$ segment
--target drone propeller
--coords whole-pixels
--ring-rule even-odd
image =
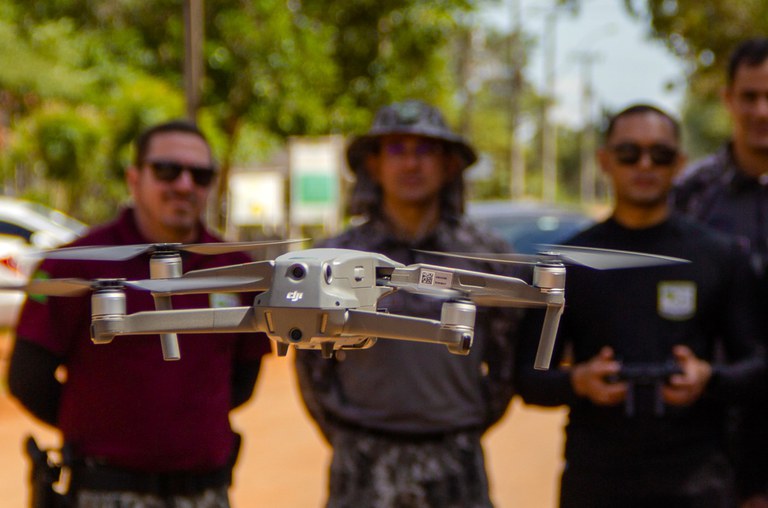
[[[523,264],[533,264],[560,263],[580,265],[600,270],[657,266],[691,262],[684,259],[647,253],[597,248],[559,245],[538,245],[542,252],[537,255],[506,253],[449,253],[433,251],[417,251],[433,255],[506,263]]]
[[[172,253],[184,251],[200,254],[213,255],[253,250],[266,247],[286,245],[307,241],[307,239],[292,239],[280,241],[230,242],[189,244],[173,243],[142,244],[115,246],[93,246],[73,247],[56,249],[40,252],[41,256],[50,259],[81,260],[112,261],[120,261],[129,259],[145,253],[167,252]]]
[[[92,290],[107,287],[122,287],[126,285],[125,279],[99,279],[89,280],[77,278],[60,278],[58,279],[30,279],[26,284],[14,285],[4,285],[0,287],[3,290],[15,290],[24,292],[31,295],[60,296],[80,296],[85,294]]]
[[[263,281],[263,277],[236,277],[207,277],[160,279],[150,279],[135,281],[126,281],[125,286],[147,291],[161,295],[173,295],[222,292],[236,292],[265,291],[264,285],[259,283]]]
[[[90,291],[108,286],[115,287],[128,287],[163,295],[173,295],[222,292],[257,292],[265,290],[264,277],[251,275],[212,276],[202,277],[194,273],[193,276],[168,279],[151,279],[131,281],[120,279],[99,279],[91,280],[75,278],[45,279],[30,279],[27,284],[9,285],[3,285],[0,290],[14,290],[26,292],[27,294],[53,296],[81,296]]]

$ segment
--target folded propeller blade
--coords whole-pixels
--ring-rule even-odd
[[[614,269],[647,267],[689,263],[690,261],[685,259],[654,254],[620,250],[576,246],[558,245],[538,245],[545,256],[551,252],[567,262],[582,265],[596,269]]]
[[[194,244],[169,243],[143,244],[115,246],[90,246],[62,248],[39,252],[38,255],[50,259],[108,261],[120,261],[129,259],[148,252],[172,252],[185,251],[199,254],[210,255],[257,250],[261,248],[276,246],[283,246],[307,241],[307,239],[290,239],[292,240],[271,241],[204,243]]]
[[[263,285],[258,283],[263,279],[259,277],[198,277],[194,278],[152,279],[125,282],[126,286],[159,294],[173,295],[220,292],[236,292],[263,291]]]
[[[63,278],[61,279],[31,279],[24,287],[18,288],[29,294],[34,295],[59,296],[78,296],[86,294],[91,290],[94,285],[94,281],[74,278]]]
[[[432,251],[417,251],[439,256],[514,264],[538,264],[551,262],[580,265],[595,269],[613,269],[646,267],[685,263],[691,262],[685,259],[646,253],[606,249],[557,245],[540,245],[541,253],[537,255],[493,253],[475,253],[469,252],[451,253]]]

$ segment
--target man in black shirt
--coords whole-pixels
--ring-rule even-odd
[[[723,100],[732,122],[732,138],[715,153],[695,162],[685,169],[677,180],[673,193],[673,205],[678,210],[720,231],[733,236],[749,253],[751,266],[758,276],[764,292],[762,298],[763,306],[768,299],[765,292],[768,287],[768,38],[760,37],[743,41],[732,53],[727,69]],[[737,478],[741,496],[749,500],[747,506],[768,507],[768,386],[764,386],[753,396],[747,408],[735,408],[733,423],[734,451],[738,461]]]
[[[570,350],[569,366],[536,372],[530,368],[535,351],[535,334],[523,344],[518,367],[518,390],[527,403],[570,406],[565,452],[566,464],[561,483],[561,507],[670,506],[735,507],[732,469],[724,452],[723,431],[726,403],[749,394],[749,388],[758,382],[765,366],[760,342],[754,281],[738,248],[713,231],[670,212],[668,195],[675,174],[685,161],[679,149],[679,124],[655,106],[635,105],[617,114],[610,122],[598,160],[613,186],[615,201],[612,217],[574,237],[569,243],[582,246],[646,252],[690,259],[690,264],[638,269],[599,271],[569,267],[566,289],[567,304],[552,365],[557,365]],[[537,328],[537,319],[531,314],[531,328]]]

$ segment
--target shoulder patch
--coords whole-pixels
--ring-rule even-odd
[[[658,283],[657,304],[657,310],[659,315],[666,319],[676,321],[681,321],[689,319],[695,315],[697,304],[697,285],[692,281],[679,280],[681,281],[662,281]]]

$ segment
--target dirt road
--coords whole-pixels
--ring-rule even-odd
[[[234,414],[234,425],[244,436],[244,447],[237,466],[235,483],[232,493],[233,505],[238,508],[266,507],[271,508],[314,508],[322,506],[329,451],[310,422],[299,402],[290,359],[271,357],[265,361],[254,399]],[[544,410],[525,407],[516,402],[503,421],[489,433],[486,439],[487,459],[494,500],[498,508],[549,508],[554,506],[562,441],[561,427],[564,416],[562,410]],[[27,417],[2,389],[0,396],[0,506],[10,508],[27,506],[27,464],[21,452],[23,436],[33,432],[43,444],[56,444],[55,434]]]

